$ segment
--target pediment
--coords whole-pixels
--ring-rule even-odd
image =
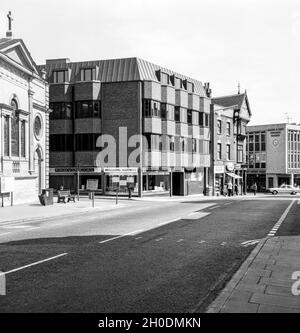
[[[30,54],[23,41],[21,40],[16,40],[15,43],[9,43],[6,47],[2,47],[0,50],[1,52],[14,61],[26,69],[33,71],[37,74],[39,75],[39,73],[37,69],[37,67]]]

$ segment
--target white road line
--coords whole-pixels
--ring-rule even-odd
[[[232,204],[232,202],[228,202],[230,203],[225,203],[224,206]]]
[[[155,242],[158,242],[162,240],[163,240],[163,238],[159,238],[155,240],[157,241]]]
[[[274,236],[277,231],[281,225],[283,223],[289,212],[296,200],[294,198],[292,201],[281,216],[279,220],[276,223],[268,234],[270,237]]]
[[[46,262],[51,260],[56,259],[63,256],[67,255],[69,253],[63,253],[61,254],[60,254],[56,256],[45,259],[31,264],[29,264],[25,266],[20,267],[6,272],[3,272],[4,275],[5,273],[5,275],[13,273],[30,267]]]
[[[176,242],[178,243],[182,242],[184,239],[180,239]]]
[[[218,205],[213,207],[207,208],[210,210],[211,210],[221,207]]]
[[[138,230],[128,233],[118,236],[108,239],[107,239],[98,243],[102,244],[110,241],[112,241],[116,239],[122,238],[130,235],[134,235],[143,231],[142,229],[140,230]]]
[[[143,237],[138,237],[136,238],[134,239],[136,240],[141,239]]]
[[[203,240],[197,243],[201,244],[205,243],[207,242]]]
[[[228,242],[223,242],[222,241],[221,246],[225,246],[227,243]]]

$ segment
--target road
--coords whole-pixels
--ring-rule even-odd
[[[129,207],[99,214],[88,214],[84,217],[63,218],[51,221],[8,224],[0,226],[0,271],[5,272],[7,296],[0,296],[0,312],[163,312],[203,312],[253,249],[259,240],[267,236],[285,212],[286,219],[275,234],[294,233],[300,232],[297,222],[300,210],[300,206],[293,196],[267,196],[263,198],[250,198],[197,201],[157,202],[133,201]]]

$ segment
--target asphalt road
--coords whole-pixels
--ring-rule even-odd
[[[48,222],[36,222],[0,227],[0,271],[6,272],[7,296],[0,296],[0,312],[163,312],[202,312],[215,297],[249,254],[259,240],[266,236],[290,204],[293,197],[266,197],[261,199],[252,198],[241,200],[223,200],[199,202],[133,202],[130,207],[96,216],[92,214],[85,217],[64,219]],[[295,201],[286,219],[278,233],[291,232],[298,220],[300,205]]]

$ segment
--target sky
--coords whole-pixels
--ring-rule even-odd
[[[12,11],[14,37],[23,39],[37,64],[44,64],[46,59],[61,58],[68,58],[72,61],[77,61],[133,57],[139,57],[204,82],[210,82],[213,97],[228,95],[237,93],[239,81],[242,93],[246,89],[253,115],[249,125],[286,122],[288,116],[291,122],[300,123],[300,112],[298,100],[300,89],[300,0],[133,0],[50,0],[1,0],[0,9],[0,36],[4,38],[7,27],[7,12]]]

